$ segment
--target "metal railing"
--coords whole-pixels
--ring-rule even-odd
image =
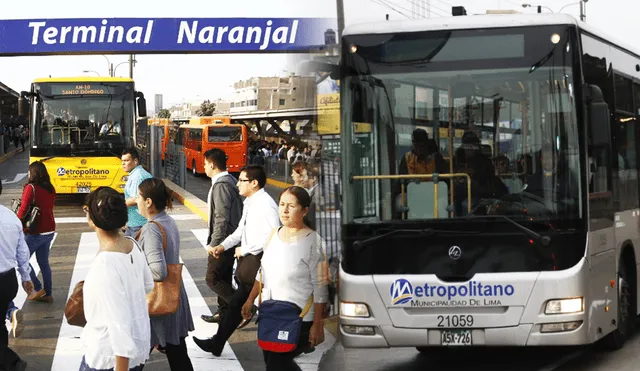
[[[467,183],[467,204],[469,214],[472,208],[471,195],[471,179],[469,175],[465,173],[441,174],[436,173],[432,174],[392,175],[374,175],[352,176],[352,180],[415,180],[428,180],[433,181],[434,187],[434,217],[438,218],[439,211],[438,194],[438,188],[439,178],[448,179],[461,178],[465,178]],[[401,185],[401,205],[403,208],[407,208],[406,190],[406,185],[403,181]],[[450,193],[451,203],[453,204],[454,193],[452,188]],[[406,211],[403,211],[403,219],[406,219]]]

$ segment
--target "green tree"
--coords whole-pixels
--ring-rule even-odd
[[[196,114],[199,116],[213,116],[216,107],[215,103],[211,102],[209,101],[211,100],[205,100],[197,111]]]
[[[171,114],[169,110],[167,109],[163,109],[158,112],[158,117],[161,118],[165,118],[167,119],[171,117]]]

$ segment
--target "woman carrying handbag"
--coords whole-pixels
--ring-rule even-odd
[[[89,269],[81,291],[82,312],[78,306],[78,300],[68,302],[65,315],[71,322],[81,325],[87,319],[81,336],[85,346],[84,354],[79,371],[141,371],[149,358],[150,338],[150,329],[147,296],[154,288],[150,270],[140,246],[131,238],[123,235],[121,230],[127,221],[127,207],[121,194],[109,187],[100,187],[88,195],[86,203],[83,209],[87,215],[89,226],[93,228],[98,238],[99,250]],[[71,298],[76,297],[76,290]]]
[[[37,261],[42,273],[44,288],[31,266],[31,280],[34,285],[34,291],[28,296],[30,300],[49,303],[53,301],[52,290],[52,274],[49,261],[50,246],[54,238],[56,226],[53,212],[56,194],[48,173],[43,163],[35,160],[28,168],[28,182],[24,187],[20,202],[14,206],[17,216],[23,223],[25,235],[25,240],[29,248],[30,256],[35,253]],[[6,315],[6,319],[11,321],[13,337],[19,337],[24,327],[22,320],[23,316],[21,310],[15,306],[14,302],[10,302]]]
[[[153,293],[148,297],[151,326],[151,346],[166,354],[171,371],[192,371],[193,367],[187,351],[185,339],[190,331],[195,329],[185,288],[181,278],[182,264],[180,264],[180,239],[179,230],[174,220],[166,213],[165,209],[172,209],[172,192],[159,178],[151,178],[143,181],[138,187],[137,204],[139,213],[148,220],[139,232],[136,238],[139,242],[146,256],[156,287]]]
[[[279,216],[283,226],[274,230],[266,243],[261,263],[261,267],[250,295],[242,309],[243,317],[250,318],[255,300],[260,295],[260,302],[258,320],[258,345],[262,348],[267,371],[294,371],[301,370],[294,360],[296,356],[315,347],[324,341],[324,308],[329,299],[326,282],[326,257],[320,236],[306,225],[305,217],[308,212],[311,201],[309,194],[304,188],[293,186],[286,189],[281,193],[279,203]]]

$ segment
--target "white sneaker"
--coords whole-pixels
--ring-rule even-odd
[[[22,331],[24,330],[23,317],[23,313],[20,309],[16,309],[12,314],[12,320],[11,318],[12,328],[12,333],[14,338],[15,338],[21,335]]]

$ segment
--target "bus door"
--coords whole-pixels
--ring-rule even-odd
[[[190,127],[187,130],[186,144],[185,149],[186,165],[188,170],[191,170],[194,175],[200,174],[204,172],[202,160],[202,147],[203,129]]]

